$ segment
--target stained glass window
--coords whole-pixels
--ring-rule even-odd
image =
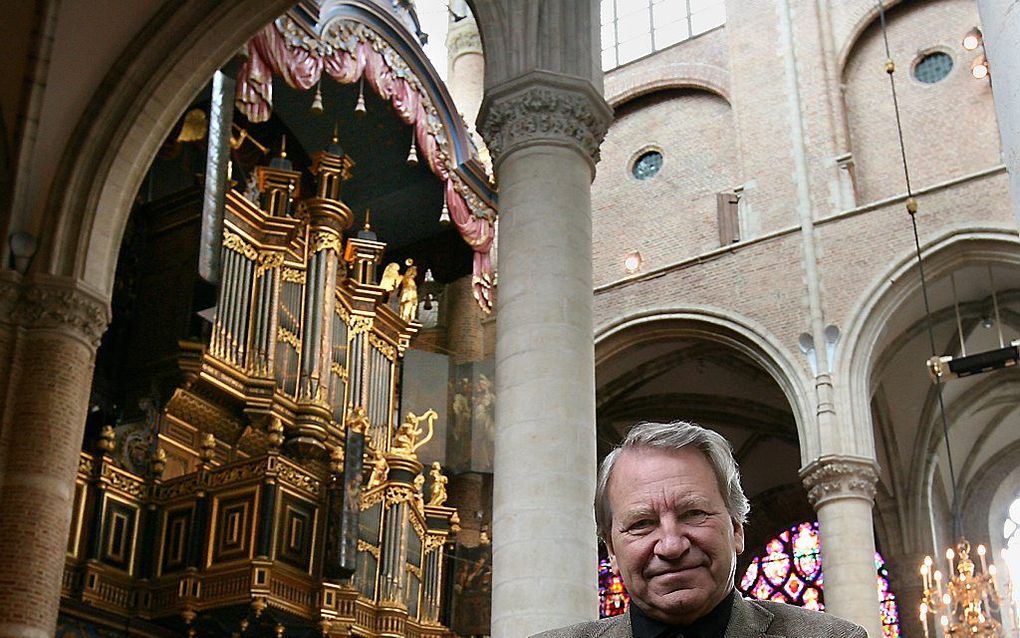
[[[753,558],[737,586],[744,595],[757,599],[779,601],[817,610],[824,610],[824,584],[822,560],[820,553],[820,539],[817,522],[804,522],[785,530],[766,544],[764,552]],[[881,555],[876,551],[875,560],[877,588],[884,638],[896,638],[900,637],[898,610],[895,596],[890,589],[887,568]]]
[[[609,559],[602,559],[599,563],[599,609],[601,618],[623,614],[626,610],[629,602],[629,597],[624,587],[622,579],[612,573]]]

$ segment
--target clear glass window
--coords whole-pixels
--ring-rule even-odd
[[[725,23],[725,0],[601,0],[600,7],[603,70],[608,70],[712,29]]]

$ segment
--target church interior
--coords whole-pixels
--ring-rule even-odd
[[[241,0],[103,2],[34,0],[3,7],[6,74],[0,82],[0,397],[0,636],[82,638],[195,636],[521,637],[574,622],[624,613],[630,600],[595,533],[592,505],[597,464],[640,421],[688,420],[722,433],[732,446],[751,509],[734,581],[741,595],[830,611],[886,638],[1020,636],[1020,92],[1020,14],[1002,0]]]

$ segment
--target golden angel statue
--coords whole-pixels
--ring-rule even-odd
[[[379,485],[386,481],[388,474],[389,466],[385,456],[380,450],[371,447],[372,460],[372,472],[368,483],[367,488],[370,489]]]
[[[434,433],[434,424],[438,415],[434,410],[430,409],[419,417],[412,412],[408,412],[393,438],[391,451],[395,454],[414,457],[416,450],[426,444],[432,437]],[[424,433],[421,426],[421,421],[427,421],[428,427],[428,434],[420,440],[417,439]]]
[[[441,466],[439,462],[434,462],[431,467],[430,474],[432,480],[431,495],[429,503],[430,506],[442,506],[448,498],[447,490],[448,478],[441,471]]]
[[[385,267],[379,286],[389,293],[391,293],[396,290],[401,281],[400,266],[397,262],[392,262]]]
[[[413,498],[415,506],[420,512],[424,512],[424,503],[423,488],[425,480],[425,476],[422,474],[418,474],[414,480],[414,485]]]
[[[415,280],[417,273],[417,267],[411,264],[404,274],[400,284],[399,307],[399,312],[401,319],[409,322],[415,320],[418,309],[418,297],[417,288]]]
[[[364,407],[355,407],[352,405],[349,406],[347,416],[345,420],[345,425],[348,429],[358,433],[365,434],[369,430],[371,423],[367,417],[367,413]]]

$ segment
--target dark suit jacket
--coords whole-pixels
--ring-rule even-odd
[[[781,603],[746,599],[736,596],[724,638],[867,638],[867,633],[862,627],[834,616]],[[618,616],[574,625],[542,633],[532,638],[632,638],[630,619],[630,613]]]

